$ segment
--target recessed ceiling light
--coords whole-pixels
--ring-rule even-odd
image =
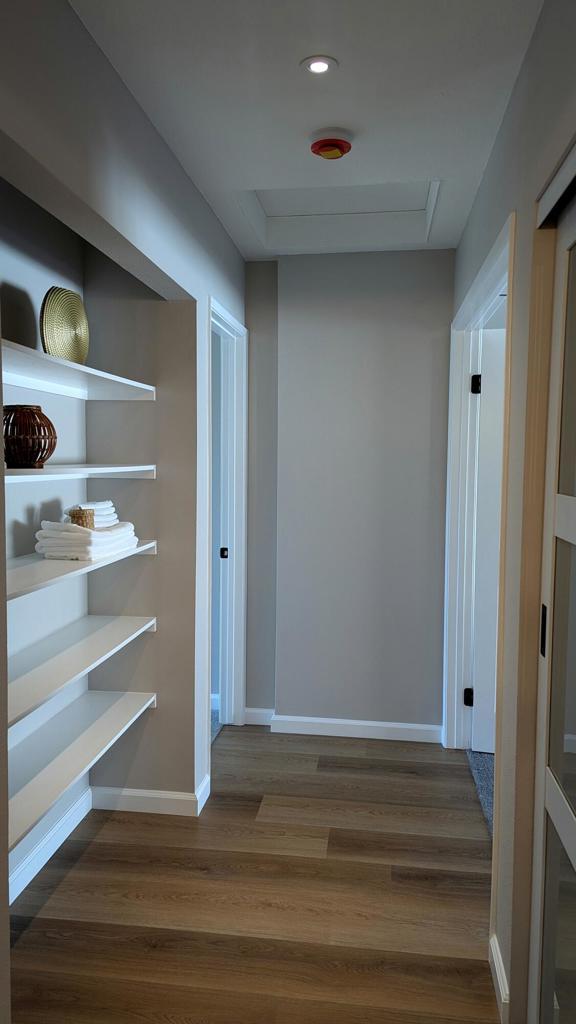
[[[315,74],[323,74],[330,70],[338,67],[338,61],[332,57],[324,55],[314,55],[304,59],[300,62],[300,66]]]

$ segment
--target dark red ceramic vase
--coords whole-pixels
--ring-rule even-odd
[[[5,405],[3,411],[4,456],[7,468],[20,468],[43,469],[44,465],[53,454],[57,443],[57,435],[53,423],[42,411],[41,406],[21,405]]]

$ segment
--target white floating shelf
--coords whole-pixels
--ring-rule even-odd
[[[8,726],[12,725],[39,707],[61,690],[96,668],[146,631],[153,631],[156,627],[156,619],[152,617],[87,615],[11,657],[8,662]]]
[[[50,464],[41,469],[5,469],[5,484],[25,483],[80,479],[116,478],[125,479],[156,479],[156,466],[152,464],[148,465],[66,465]]]
[[[3,380],[5,384],[86,400],[154,401],[157,392],[153,386],[51,356],[39,351],[2,339]]]
[[[121,552],[106,558],[91,562],[46,559],[37,553],[8,560],[7,567],[7,599],[12,600],[55,584],[63,580],[83,575],[132,556],[145,553],[156,554],[156,541],[141,541],[135,549]]]
[[[88,691],[34,732],[10,751],[9,783],[10,793],[9,818],[9,844],[10,850],[34,827],[64,793],[94,765],[144,711],[156,704],[156,694],[98,691]]]

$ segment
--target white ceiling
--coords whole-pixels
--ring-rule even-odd
[[[543,0],[69,0],[76,11],[247,258],[266,258],[289,253],[454,247],[458,243]],[[310,154],[311,136],[335,125],[353,134],[353,151],[340,161],[324,161]],[[341,67],[321,77],[299,68],[300,60],[314,52],[336,56]]]

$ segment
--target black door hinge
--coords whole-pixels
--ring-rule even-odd
[[[481,394],[481,374],[471,374],[471,385],[470,389],[472,394]]]
[[[546,657],[547,637],[547,606],[542,603],[541,610],[540,637],[540,652],[542,657]]]
[[[474,707],[474,691],[472,687],[465,687],[463,693],[463,699],[465,707]]]

